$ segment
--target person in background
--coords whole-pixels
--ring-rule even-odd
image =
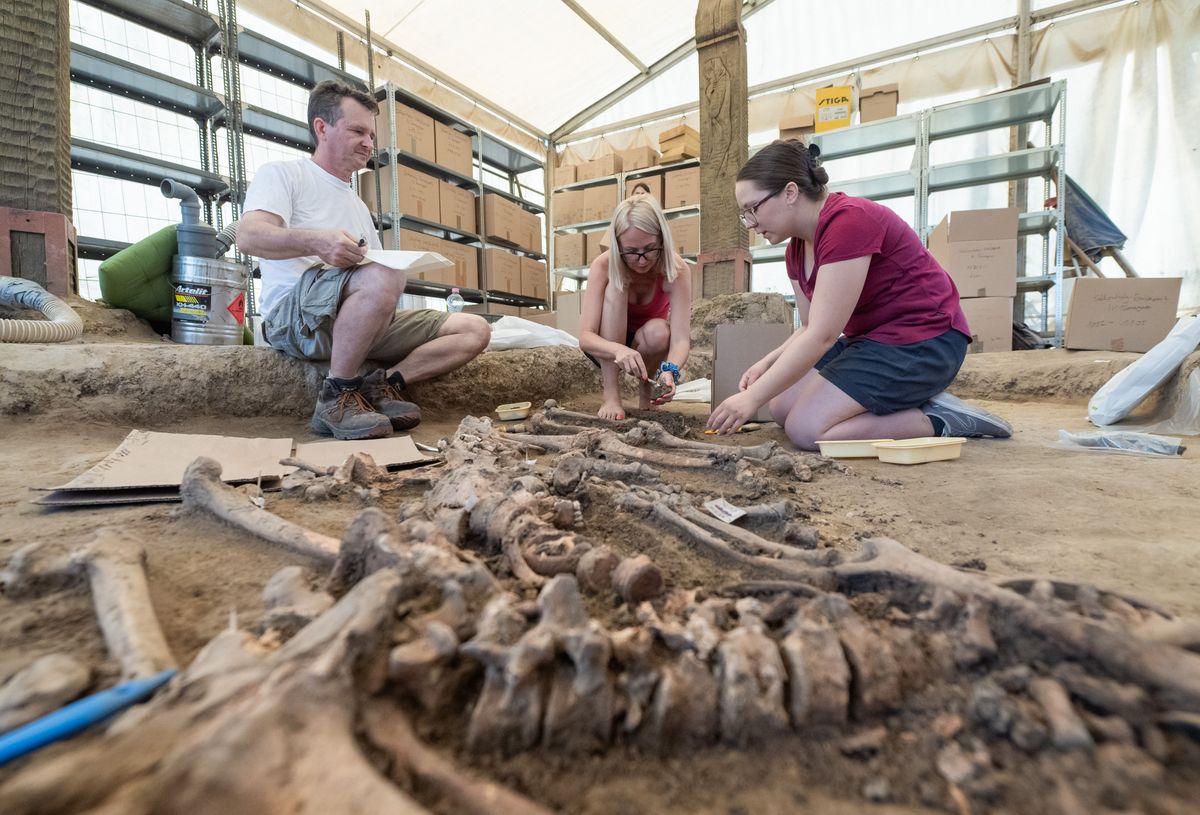
[[[371,159],[378,106],[373,97],[337,81],[322,81],[310,94],[307,117],[316,148],[310,158],[267,163],[257,171],[247,194],[236,243],[243,252],[261,259],[263,336],[273,347],[297,358],[330,362],[311,421],[314,430],[341,439],[373,438],[415,426],[420,420],[420,408],[403,398],[404,384],[427,379],[462,366],[480,353],[491,339],[487,321],[476,315],[427,310],[396,311],[407,281],[404,272],[364,260],[367,250],[381,248],[369,211],[351,187],[351,177]],[[368,358],[388,365],[360,377],[359,370]]]
[[[610,419],[626,418],[620,392],[619,373],[623,371],[639,380],[639,407],[644,410],[672,399],[690,351],[691,284],[689,267],[673,248],[669,227],[659,203],[652,196],[638,193],[619,203],[614,212],[607,237],[608,248],[591,263],[581,311],[580,347],[601,369],[603,400],[598,416]],[[651,392],[654,380],[664,389],[656,399]]]
[[[740,379],[740,391],[714,408],[707,426],[721,433],[734,432],[768,402],[773,416],[799,448],[813,450],[818,440],[901,439],[930,436],[1009,437],[1013,428],[1002,419],[945,393],[962,364],[971,337],[954,283],[923,245],[916,232],[889,209],[872,201],[827,191],[828,175],[817,159],[820,151],[797,140],[776,141],[753,156],[738,173],[735,190],[742,223],[773,243],[788,239],[786,266],[803,326],[783,343],[749,368]]]

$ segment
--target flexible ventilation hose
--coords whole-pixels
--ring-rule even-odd
[[[0,342],[23,343],[50,343],[71,341],[81,336],[84,323],[71,307],[36,283],[22,278],[0,277],[0,305],[41,311],[49,321],[10,319],[0,319]]]
[[[236,242],[237,223],[236,221],[227,225],[217,232],[216,237],[218,251],[216,257],[223,257]]]

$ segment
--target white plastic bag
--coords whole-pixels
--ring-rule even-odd
[[[1088,409],[1089,419],[1097,426],[1111,425],[1125,417],[1156,388],[1167,380],[1200,343],[1200,317],[1182,317],[1165,338],[1132,364],[1115,375],[1099,389],[1089,402]]]
[[[486,350],[494,351],[551,346],[565,346],[578,348],[578,340],[567,332],[526,319],[505,315],[492,324],[492,338]]]
[[[1157,435],[1124,431],[1098,431],[1073,433],[1060,428],[1058,446],[1095,452],[1162,457],[1181,457],[1187,448],[1178,439]]]

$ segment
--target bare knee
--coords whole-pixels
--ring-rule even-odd
[[[642,353],[653,356],[666,352],[670,343],[670,326],[665,320],[655,319],[646,323],[640,330],[641,340],[639,344],[639,349]]]
[[[380,312],[394,312],[405,287],[406,279],[404,273],[371,262],[359,268],[349,278],[347,297],[361,293],[366,295],[365,302]]]
[[[818,450],[817,440],[823,438],[827,429],[821,418],[794,407],[788,414],[783,424],[787,436],[798,448],[806,450]]]
[[[440,333],[442,335],[451,335],[457,337],[462,347],[471,351],[474,356],[486,349],[491,339],[491,328],[485,319],[475,314],[456,313],[449,315]]]

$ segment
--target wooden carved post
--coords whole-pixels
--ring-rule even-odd
[[[70,148],[70,20],[67,0],[5,0],[4,26],[0,26],[0,97],[3,107],[0,123],[0,223],[9,252],[0,258],[0,272],[34,280],[44,285],[53,280],[60,295],[74,265],[74,255],[58,245],[74,238],[70,223],[72,195]],[[72,269],[58,266],[66,259]]]
[[[734,193],[735,176],[748,157],[748,129],[746,37],[741,21],[742,0],[699,0],[696,16],[696,38],[699,56],[701,160],[701,232],[697,296],[709,297],[719,294],[748,291],[750,283],[750,261],[746,229],[740,224]]]

